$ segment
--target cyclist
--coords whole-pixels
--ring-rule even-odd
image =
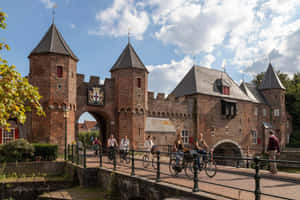
[[[127,136],[127,134],[125,137],[121,139],[120,146],[120,162],[123,162],[123,159],[125,159],[129,151],[129,146],[130,142]]]
[[[208,152],[209,148],[204,138],[203,137],[203,133],[200,133],[197,140],[196,141],[196,150],[199,154],[203,156],[203,160],[207,159],[206,158],[207,150]],[[201,167],[200,162],[200,156],[197,157],[198,169],[202,168]]]
[[[176,167],[180,167],[180,163],[181,157],[182,159],[184,155],[183,150],[183,142],[182,137],[181,135],[177,135],[177,137],[174,143],[174,151],[177,153],[175,154],[176,160]]]
[[[117,140],[115,139],[113,134],[111,134],[109,140],[108,138],[107,146],[109,155],[109,159],[111,160],[113,159],[112,155],[113,155],[112,153],[114,150],[118,145]]]
[[[147,151],[147,153],[149,157],[149,158],[151,161],[150,157],[152,148],[154,145],[153,140],[152,142],[152,137],[149,135],[145,141],[144,143],[145,151]]]
[[[99,148],[101,144],[101,141],[97,139],[99,138],[95,137],[95,139],[93,141],[93,148],[95,152],[96,157],[98,154]]]

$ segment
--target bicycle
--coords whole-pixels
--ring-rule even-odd
[[[186,175],[187,175],[187,170],[186,170],[188,166],[189,163],[193,163],[193,159],[189,156],[188,155],[189,152],[184,152],[183,159],[181,160],[179,160],[179,166],[177,166],[177,162],[176,161],[177,159],[173,157],[174,153],[172,154],[171,155],[169,165],[169,170],[171,174],[171,175],[176,176],[183,170],[184,170]]]
[[[130,162],[130,157],[128,156],[129,152],[129,150],[125,149],[127,150],[120,150],[120,159],[121,163],[123,161],[125,161],[126,164],[129,164]]]
[[[200,167],[199,169],[197,165],[197,167],[200,173],[203,169],[204,170],[207,176],[211,178],[212,178],[216,175],[217,171],[217,168],[215,160],[213,158],[211,150],[210,152],[206,154],[207,156],[207,158],[205,160],[203,154],[197,155],[200,156]],[[189,162],[186,167],[185,169],[186,171],[186,175],[191,178],[194,176],[194,162]]]
[[[146,168],[150,165],[151,162],[153,168],[156,169],[157,165],[157,159],[154,154],[154,152],[146,152],[143,156],[143,167]],[[150,154],[152,154],[152,159],[153,160],[149,161],[150,159]]]

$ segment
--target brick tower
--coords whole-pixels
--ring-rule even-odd
[[[69,47],[56,27],[54,23],[53,23],[37,46],[33,50],[29,55],[30,65],[29,80],[31,84],[39,88],[39,92],[42,97],[40,102],[43,107],[47,117],[40,117],[35,115],[29,116],[28,139],[34,142],[44,142],[58,144],[60,152],[64,149],[65,139],[65,129],[67,125],[67,143],[71,143],[75,138],[75,128],[74,124],[75,119],[76,99],[76,67],[78,59]]]
[[[287,133],[286,127],[287,119],[285,101],[285,90],[286,90],[270,63],[266,72],[265,73],[262,81],[258,88],[263,95],[267,101],[267,102],[271,108],[270,115],[270,120],[271,122],[276,135],[280,140],[281,145],[285,144],[286,137],[285,137]]]
[[[148,78],[148,72],[146,68],[136,53],[134,49],[129,42],[110,71],[112,78],[114,82],[115,104],[116,116],[116,133],[120,139],[121,138],[126,135],[128,135],[131,141],[135,141],[132,145],[136,146],[142,144],[144,140],[145,120],[146,116],[146,112],[148,109],[148,92],[147,94],[148,88],[147,82]]]

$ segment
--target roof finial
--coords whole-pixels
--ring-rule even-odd
[[[128,45],[130,42],[130,32],[131,28],[129,26],[128,31]]]
[[[226,72],[225,65],[226,65],[226,61],[227,60],[223,59],[221,68],[222,68],[224,72]]]
[[[52,21],[53,25],[55,21],[55,9],[57,6],[55,2],[52,7],[52,13],[53,17]]]

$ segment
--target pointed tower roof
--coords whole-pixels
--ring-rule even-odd
[[[78,59],[67,44],[60,33],[56,27],[54,23],[53,23],[48,30],[37,46],[36,46],[30,54],[29,56],[33,55],[34,54],[53,53],[65,55],[72,57],[74,60],[78,61]]]
[[[115,63],[111,69],[110,72],[117,69],[132,68],[144,69],[145,70],[148,72],[148,71],[142,62],[139,57],[130,43],[129,42]]]
[[[264,75],[263,79],[258,89],[260,90],[269,89],[281,89],[285,90],[285,88],[281,82],[279,78],[273,68],[270,62],[268,68]]]

